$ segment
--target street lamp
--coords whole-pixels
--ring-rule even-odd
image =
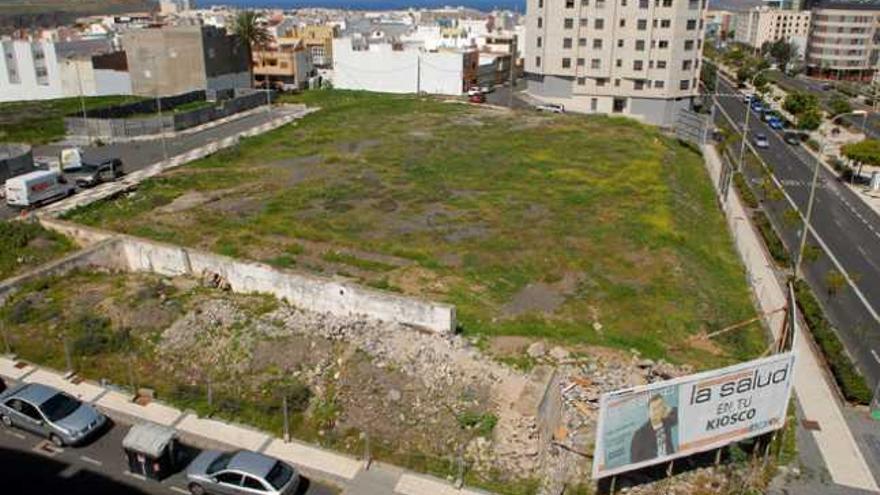
[[[795,277],[800,274],[807,236],[809,231],[814,199],[822,157],[826,154],[827,140],[823,139],[820,153],[815,165],[813,174],[805,219],[797,257],[794,269]],[[848,115],[866,115],[865,110],[857,110],[837,115],[828,122],[832,125],[836,120]]]
[[[743,169],[743,163],[747,140],[747,136],[749,128],[749,119],[752,112],[750,101],[746,108],[746,113],[743,131],[742,134],[742,139],[738,162],[739,171]],[[751,86],[754,87],[754,83],[759,75],[764,72],[772,69],[772,67],[767,67],[755,73],[750,82]]]

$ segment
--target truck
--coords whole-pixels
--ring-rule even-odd
[[[5,184],[5,193],[7,206],[26,208],[42,205],[74,194],[76,188],[60,172],[52,170],[39,170],[8,179]]]

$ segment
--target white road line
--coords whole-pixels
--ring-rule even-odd
[[[80,456],[80,459],[85,462],[93,464],[98,466],[102,466],[104,462],[85,456]]]
[[[189,491],[179,487],[175,486],[170,486],[169,489],[175,492],[188,495],[191,493]]]
[[[126,470],[127,471],[123,471],[123,474],[130,477],[144,481],[146,481],[146,477],[145,476],[136,474]]]
[[[879,363],[880,363],[880,357],[874,349],[870,349],[872,350],[870,351],[875,360]]]
[[[20,433],[12,431],[7,429],[8,430],[3,430],[5,433],[9,435],[17,438],[21,440],[25,440],[26,436]]]

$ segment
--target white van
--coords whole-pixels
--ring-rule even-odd
[[[7,180],[5,184],[6,202],[9,206],[24,207],[31,207],[46,203],[72,195],[75,191],[75,186],[69,183],[60,172],[40,170],[14,177]]]

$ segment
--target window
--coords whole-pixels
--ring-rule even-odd
[[[655,80],[653,86],[655,87],[653,88],[662,89],[664,86],[664,81],[660,80]]]
[[[644,88],[644,80],[636,80],[634,81],[633,82],[633,89],[636,90],[643,90]]]
[[[538,28],[542,28],[543,26],[543,21],[541,17],[538,17],[537,20],[537,26]]]
[[[657,19],[653,19],[652,22],[652,26],[653,28],[657,28],[658,26],[658,21]]]
[[[654,67],[654,62],[653,60],[649,60],[648,67],[649,69],[653,69]]]
[[[564,29],[572,29],[574,26],[574,22],[572,18],[565,18],[564,21]]]
[[[566,69],[571,67],[571,59],[569,58],[563,58],[562,61],[561,66],[562,64],[562,68]]]
[[[672,7],[673,0],[662,0],[662,6],[665,7]]]
[[[600,69],[601,65],[601,59],[595,58],[591,60],[591,69]]]
[[[638,51],[644,51],[645,49],[645,41],[643,40],[636,40],[635,45],[635,50]]]
[[[600,79],[596,79],[596,86],[599,87],[604,87],[607,83],[608,80],[604,78],[598,78]]]
[[[658,43],[658,48],[661,49],[667,49],[668,47],[668,41],[666,40],[659,40]]]
[[[542,37],[540,36],[539,35],[536,39],[536,46],[539,48],[543,47],[542,46]]]
[[[543,0],[538,0],[538,8],[543,8]]]
[[[689,19],[688,21],[687,19],[686,29],[690,31],[695,30],[696,28],[697,21],[694,19]]]
[[[242,486],[245,488],[251,489],[259,491],[267,491],[264,485],[258,480],[250,476],[244,476],[244,482]]]
[[[618,39],[617,46],[619,48],[623,48],[624,46],[624,40],[622,39]]]
[[[585,59],[583,58],[577,58],[576,63],[578,67],[582,67],[585,66]]]
[[[621,0],[621,5],[622,7],[626,7],[627,5],[627,0]]]
[[[588,6],[589,4],[589,0],[581,0],[581,6]]]
[[[633,70],[638,71],[639,71],[643,70],[643,61],[641,60],[637,60],[633,61]]]
[[[540,56],[536,56],[535,59],[535,66],[537,67],[541,67],[541,58]]]
[[[593,46],[592,44],[593,49],[602,49],[603,44],[603,40],[600,38],[598,39],[594,39],[593,42]]]
[[[594,29],[598,30],[602,30],[604,27],[604,19],[595,19],[594,22]]]
[[[624,19],[620,19],[619,22],[619,26],[621,27],[625,27],[626,25],[626,20]]]
[[[579,26],[584,28],[588,27],[588,19],[586,18],[580,18],[579,21]]]
[[[668,19],[664,19],[660,21],[660,27],[663,28],[670,28],[671,24],[671,20]]]
[[[612,111],[615,113],[620,113],[624,111],[626,107],[626,98],[614,98]]]
[[[578,43],[579,46],[582,47],[586,47],[587,45],[587,39],[585,38],[579,38]]]
[[[691,10],[695,10],[700,8],[700,0],[689,0],[688,4],[688,8]]]
[[[18,399],[12,399],[8,401],[7,400],[6,405],[10,408],[25,416],[26,417],[36,421],[41,420],[41,416],[35,407],[30,404],[25,402]]]
[[[574,0],[566,0],[565,7],[569,9],[574,8],[575,4]]]
[[[597,111],[598,105],[598,99],[596,98],[591,98],[591,102],[590,107],[591,111]]]
[[[639,8],[642,9],[648,9],[649,7],[649,0],[639,0]]]
[[[620,87],[621,81],[620,79],[615,79],[614,84],[615,87]]]
[[[564,38],[563,41],[563,47],[564,49],[568,49],[572,48],[572,38]]]
[[[637,20],[637,29],[640,30],[646,30],[647,28],[647,20],[645,19],[641,19]]]
[[[226,484],[234,486],[241,486],[242,479],[242,475],[238,473],[230,472],[224,472],[217,475],[216,476],[217,481],[220,483]]]
[[[692,61],[690,60],[684,60],[682,63],[682,70],[690,70],[692,67]]]
[[[656,64],[657,68],[660,69],[666,69],[667,65],[667,62],[664,60],[658,60]]]
[[[621,59],[617,59],[616,62],[616,67],[622,67],[622,64],[623,60]]]
[[[584,86],[586,82],[586,78],[584,77],[578,77],[577,80],[577,84],[581,86]]]
[[[690,86],[690,80],[681,80],[680,83],[680,90],[688,90]]]
[[[692,40],[685,40],[684,45],[684,49],[687,51],[693,50],[694,46],[694,41]]]

